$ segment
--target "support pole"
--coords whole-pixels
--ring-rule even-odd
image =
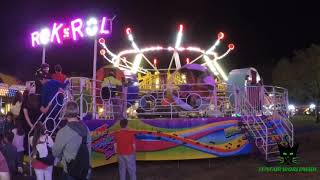
[[[95,119],[96,119],[96,73],[97,57],[97,38],[95,38],[94,43],[94,50],[93,67],[93,76],[92,80],[93,78],[92,87],[93,87],[92,90],[92,99],[93,97],[92,106],[93,106],[92,113],[92,118]]]
[[[46,63],[45,62],[45,56],[46,50],[45,46],[43,46],[42,55],[42,64]]]

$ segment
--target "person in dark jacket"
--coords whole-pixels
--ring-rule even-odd
[[[41,64],[40,68],[36,70],[35,75],[35,84],[36,88],[35,93],[39,95],[41,94],[42,88],[42,84],[40,80],[44,78],[50,78],[49,69],[49,65],[46,63],[42,64]]]
[[[5,158],[7,162],[8,167],[11,175],[13,176],[17,174],[19,172],[23,173],[22,165],[19,160],[17,149],[12,143],[14,136],[15,135],[11,132],[7,132],[5,135],[4,141],[4,145],[1,149],[1,151]]]

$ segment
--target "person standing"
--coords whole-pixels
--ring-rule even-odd
[[[13,176],[17,175],[18,171],[20,173],[22,173],[22,164],[19,163],[17,149],[12,143],[14,138],[14,134],[11,132],[6,132],[5,134],[4,141],[4,145],[1,149],[1,151],[3,154],[6,160],[11,176]]]
[[[10,178],[9,169],[5,158],[1,152],[0,150],[0,179],[3,180],[10,180]]]
[[[30,141],[32,142],[32,167],[34,168],[37,179],[38,180],[51,180],[52,178],[53,164],[53,157],[50,151],[53,145],[53,141],[50,136],[49,136],[45,133],[45,129],[41,122],[38,122],[35,126],[34,130],[34,134]]]
[[[130,176],[130,180],[136,180],[136,158],[135,154],[136,148],[135,137],[135,133],[127,128],[128,120],[124,119],[120,121],[120,125],[121,129],[115,133],[115,143],[114,145],[115,151],[118,155],[119,172],[120,176],[120,180],[125,180],[126,178],[126,172],[127,170]]]
[[[91,137],[90,132],[87,126],[82,122],[78,119],[79,113],[79,108],[76,102],[68,101],[65,107],[65,116],[67,120],[67,124],[63,128],[58,131],[52,151],[55,157],[61,159],[62,164],[64,168],[65,178],[67,180],[81,180],[89,178],[91,169],[90,170],[91,162],[90,164],[91,150]]]
[[[112,113],[113,117],[115,120],[119,120],[123,118],[123,104],[125,104],[121,102],[121,98],[123,91],[123,86],[122,82],[118,79],[116,77],[115,70],[110,70],[108,73],[107,77],[105,78],[104,79],[102,83],[102,93],[105,94],[109,94],[112,96],[108,98],[106,99],[109,99],[110,98],[112,103]]]
[[[55,65],[55,72],[56,73],[52,74],[52,79],[56,80],[62,83],[64,83],[67,77],[66,75],[62,73],[62,68],[60,64],[56,64],[58,65]]]
[[[31,129],[32,128],[39,117],[41,113],[40,112],[40,101],[39,96],[38,96],[35,94],[30,94],[29,96],[29,92],[26,89],[23,94],[23,99],[20,112],[18,119],[21,121],[22,121],[23,127],[25,133],[24,144],[24,149],[27,150],[28,148],[28,135]]]
[[[24,146],[24,142],[25,134],[23,127],[22,122],[21,120],[16,120],[15,124],[15,128],[12,131],[12,132],[14,135],[13,141],[12,144],[17,148],[18,158],[18,164],[23,164],[24,150],[25,150]]]
[[[35,93],[38,95],[40,95],[42,90],[42,84],[40,80],[44,78],[44,77],[46,78],[50,78],[49,69],[49,65],[46,63],[42,64],[41,64],[40,68],[36,70],[35,75],[35,84],[36,88]]]

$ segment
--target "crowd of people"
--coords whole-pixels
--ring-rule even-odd
[[[10,112],[8,112],[4,118],[4,124],[3,129],[0,129],[0,180],[18,179],[22,176],[28,177],[27,169],[27,165],[24,161],[24,156],[30,153],[31,157],[30,161],[37,180],[49,180],[53,179],[53,173],[55,165],[62,164],[63,169],[59,179],[72,180],[81,180],[90,179],[91,171],[91,164],[90,160],[91,150],[91,138],[89,129],[83,122],[79,120],[79,108],[76,102],[72,101],[67,102],[64,109],[64,117],[66,122],[58,131],[54,138],[49,135],[50,127],[45,124],[46,122],[39,118],[42,113],[48,115],[48,111],[52,111],[53,103],[51,100],[57,92],[64,89],[67,84],[67,77],[62,72],[62,68],[59,64],[55,66],[55,73],[49,75],[49,64],[42,64],[35,74],[35,92],[33,93],[26,89],[22,94],[18,91],[12,102],[12,107]],[[135,149],[135,138],[134,133],[127,128],[128,120],[121,118],[120,123],[121,129],[115,135],[115,151],[118,155],[120,180],[125,180],[127,170],[131,180],[136,180]],[[29,134],[31,138],[28,140]],[[51,112],[50,114],[56,114]]]

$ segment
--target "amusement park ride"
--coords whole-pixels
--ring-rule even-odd
[[[230,156],[251,153],[253,148],[257,148],[266,161],[276,161],[279,154],[278,143],[286,142],[292,147],[294,142],[293,134],[294,130],[287,113],[288,97],[287,90],[279,87],[263,85],[261,78],[256,69],[250,68],[233,70],[227,75],[219,64],[220,60],[226,56],[236,47],[230,43],[225,53],[220,54],[215,51],[225,38],[224,33],[220,32],[214,44],[208,49],[191,46],[182,46],[184,26],[179,24],[176,41],[173,46],[161,46],[139,47],[134,40],[132,28],[126,28],[126,34],[131,44],[131,49],[124,50],[117,53],[112,52],[102,37],[98,41],[102,48],[99,53],[105,58],[109,65],[98,70],[96,76],[92,79],[84,77],[70,77],[67,89],[63,92],[58,92],[52,100],[53,106],[50,112],[41,115],[37,122],[54,123],[54,129],[46,129],[53,137],[63,118],[63,106],[69,100],[75,100],[80,106],[80,117],[88,126],[91,132],[93,142],[92,147],[93,152],[92,159],[94,167],[116,162],[115,153],[113,147],[113,133],[119,129],[119,118],[129,118],[129,127],[136,132],[137,144],[137,160],[175,160],[208,158]],[[150,60],[147,55],[161,54],[172,53],[171,61],[160,61],[169,63],[166,68],[158,68],[158,60]],[[105,81],[110,71],[115,72],[115,76],[118,80],[117,85]],[[181,61],[182,57],[188,57],[187,62]],[[58,97],[63,97],[63,101],[58,101]]]

